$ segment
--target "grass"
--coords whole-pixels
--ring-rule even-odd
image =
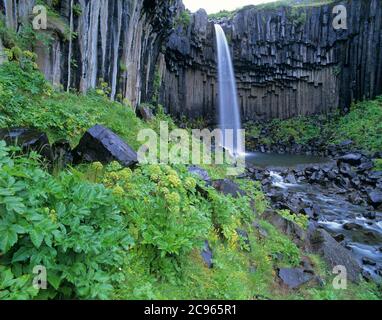
[[[105,166],[99,163],[64,169],[55,176],[43,171],[35,158],[19,157],[0,145],[0,182],[7,186],[0,194],[0,225],[2,232],[12,235],[1,242],[1,249],[7,254],[0,259],[0,290],[2,299],[32,298],[133,299],[249,299],[364,298],[378,298],[377,289],[372,285],[362,283],[343,295],[330,289],[329,283],[325,288],[314,286],[295,291],[283,291],[279,286],[276,271],[278,267],[296,267],[304,254],[292,241],[261,219],[261,215],[268,206],[259,183],[245,180],[237,181],[249,196],[236,199],[221,194],[189,175],[185,166],[156,166],[142,165],[134,170],[123,169],[116,163]],[[48,133],[51,141],[61,138],[69,139],[73,147],[85,131],[97,122],[112,129],[136,149],[140,146],[136,139],[138,131],[143,128],[158,130],[160,122],[165,120],[175,127],[171,119],[159,110],[155,119],[147,123],[138,119],[132,109],[121,103],[109,101],[104,95],[93,92],[83,95],[54,91],[34,66],[33,59],[26,51],[0,66],[0,127],[32,126]],[[31,280],[28,276],[30,267],[40,257],[35,251],[42,247],[50,253],[49,266],[57,272],[49,294],[27,290]],[[201,259],[200,252],[204,240],[208,240],[212,249],[214,268],[209,270]],[[224,167],[206,166],[212,178],[225,178]],[[22,214],[15,220],[8,218],[22,212],[28,207],[26,215],[38,213],[26,224]],[[268,235],[265,239],[250,224],[257,219]],[[249,236],[249,247],[237,233],[237,229],[245,230]],[[41,222],[45,223],[55,232],[41,232]],[[103,256],[93,257],[98,251],[114,257],[110,262]],[[317,272],[328,274],[328,269],[317,264]],[[27,231],[17,228],[15,222],[20,221]],[[206,192],[202,195],[196,188],[196,184]],[[72,236],[61,237],[67,229]],[[251,199],[255,204],[255,209],[250,206]],[[63,254],[70,248],[70,255]],[[119,246],[123,237],[123,249]],[[20,291],[20,296],[11,293]],[[92,270],[88,275],[84,270]]]
[[[342,116],[338,113],[325,116],[298,117],[285,120],[281,120],[277,119],[261,125],[248,124],[247,129],[250,136],[259,139],[260,144],[270,145],[274,144],[283,143],[288,144],[291,140],[302,145],[307,145],[313,141],[321,141],[328,146],[331,144],[338,144],[346,140],[352,140],[357,148],[363,149],[364,151],[375,152],[382,150],[382,97],[378,97],[374,100],[361,102],[354,104],[346,115]],[[260,134],[264,128],[270,133],[266,136]]]

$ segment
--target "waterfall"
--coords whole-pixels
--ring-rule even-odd
[[[235,157],[244,154],[244,150],[241,132],[241,117],[238,103],[236,83],[232,61],[230,52],[226,36],[221,26],[217,24],[215,26],[218,57],[219,96],[219,121],[220,127],[223,133],[222,142],[222,146],[231,152]],[[233,139],[228,134],[233,131]]]

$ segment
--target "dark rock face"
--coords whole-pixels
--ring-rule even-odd
[[[202,256],[204,262],[209,269],[213,268],[213,255],[212,250],[210,246],[208,241],[205,241],[204,246],[201,252],[201,256]]]
[[[154,115],[152,111],[148,106],[142,105],[138,108],[139,114],[143,120],[144,119],[146,121],[151,121],[154,117]]]
[[[296,21],[290,8],[282,7],[264,10],[253,7],[247,7],[239,11],[232,20],[224,19],[219,21],[225,30],[232,53],[239,95],[239,101],[243,120],[263,120],[275,118],[287,118],[298,115],[305,115],[326,112],[338,106],[348,108],[353,99],[371,98],[382,92],[382,57],[378,52],[382,44],[380,34],[382,27],[382,8],[380,0],[367,0],[363,1],[343,1],[347,8],[348,20],[348,30],[334,30],[332,23],[334,17],[332,13],[334,4],[298,9],[298,16],[306,15],[305,21]],[[213,22],[208,20],[206,13],[202,10],[193,15],[190,26],[179,26],[174,29],[167,44],[166,59],[166,70],[161,92],[161,102],[173,115],[184,115],[188,117],[207,117],[214,123],[217,103],[218,84],[216,78],[216,61],[215,40]]]
[[[373,207],[377,208],[382,205],[382,192],[373,191],[368,193],[369,201],[369,202]]]
[[[336,242],[337,241],[330,236],[329,233],[322,229],[317,229],[310,234],[310,240],[312,247],[313,251],[322,255],[328,264],[333,268],[337,266],[343,266],[346,268],[349,279],[354,282],[358,282],[361,274],[361,269],[357,262],[353,257],[349,251]]]
[[[231,195],[235,198],[239,197],[240,196],[245,196],[245,192],[242,190],[240,188],[237,184],[232,181],[228,179],[223,179],[225,180],[217,180],[213,182],[213,187],[218,191],[224,194],[225,195]]]
[[[352,166],[356,166],[361,164],[362,154],[356,153],[351,153],[353,154],[348,154],[343,156],[338,159],[339,162],[341,162],[352,165]]]
[[[11,128],[7,129],[0,129],[0,140],[4,140],[8,145],[16,145],[22,148],[23,152],[35,151],[48,160],[51,161],[53,158],[52,150],[47,135],[35,129],[27,128]]]
[[[73,150],[74,158],[74,162],[77,164],[81,162],[94,162],[98,161],[106,164],[117,160],[122,166],[129,167],[135,165],[137,162],[137,153],[129,147],[123,140],[110,130],[99,125],[97,125],[87,131],[80,141],[79,145]]]
[[[300,268],[294,268],[290,269],[286,268],[283,268],[279,270],[278,274],[284,285],[285,285],[290,289],[296,289],[300,287],[306,283],[312,280],[314,277],[311,272],[306,272],[304,269]]]
[[[207,171],[197,166],[192,166],[188,167],[188,172],[196,176],[202,180],[206,182],[210,182],[211,180]]]
[[[70,6],[70,0],[61,1],[49,1],[65,23],[69,26],[71,13],[74,12],[74,31],[77,35],[73,42],[70,51],[70,42],[66,40],[62,28],[49,26],[49,34],[54,39],[48,48],[39,41],[33,44],[34,50],[38,55],[37,63],[47,79],[57,86],[62,84],[66,89],[68,85],[83,92],[96,87],[100,78],[109,84],[111,89],[111,98],[116,99],[119,94],[128,99],[135,108],[143,102],[150,102],[154,94],[154,82],[156,67],[162,63],[161,48],[173,26],[176,15],[185,8],[180,0],[148,0],[144,1],[126,0],[111,1],[97,0],[89,0],[73,1],[81,10],[82,14],[78,16]],[[7,8],[0,6],[0,12],[4,14],[7,27],[16,31],[21,29],[20,21],[29,20],[36,0],[26,1],[7,1]],[[78,67],[68,66],[70,59],[76,59]]]
[[[271,210],[267,210],[261,217],[266,220],[274,226],[284,234],[288,236],[293,242],[301,248],[307,249],[309,245],[307,236],[306,232],[302,229],[295,223],[291,221],[284,218],[276,212]]]

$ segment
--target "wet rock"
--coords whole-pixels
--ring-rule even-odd
[[[191,166],[187,168],[189,173],[194,175],[198,177],[202,180],[206,182],[210,182],[211,180],[207,171],[197,166]]]
[[[244,230],[240,229],[236,229],[236,232],[238,236],[242,239],[244,243],[248,248],[248,249],[252,249],[250,247],[250,242],[248,233]]]
[[[368,282],[372,282],[373,281],[373,277],[371,273],[370,272],[366,270],[362,270],[362,274],[361,272],[363,278]]]
[[[373,162],[372,161],[368,161],[366,162],[365,162],[358,166],[357,171],[360,173],[371,170],[374,166]]]
[[[365,257],[362,259],[362,263],[365,265],[374,266],[376,266],[376,262],[369,258]]]
[[[210,246],[208,241],[205,241],[204,244],[204,246],[201,252],[201,257],[202,257],[204,262],[209,269],[213,268],[213,255],[212,250]]]
[[[300,287],[313,279],[314,277],[310,272],[306,272],[304,269],[300,268],[280,268],[278,274],[279,278],[282,280],[283,284],[287,286],[290,289],[296,289]]]
[[[376,218],[376,212],[370,211],[363,214],[363,215],[366,219],[375,220]]]
[[[234,182],[228,179],[223,179],[225,180],[217,180],[212,183],[213,187],[218,191],[226,195],[231,195],[235,198],[246,195],[244,191],[240,189],[240,187]]]
[[[357,262],[353,256],[350,251],[341,246],[328,232],[322,229],[318,229],[312,232],[311,232],[309,236],[312,249],[313,252],[322,255],[326,262],[333,268],[336,266],[341,265],[346,268],[349,279],[353,282],[358,282],[361,270]]]
[[[94,162],[98,161],[105,164],[109,163],[113,161],[117,161],[122,165],[126,167],[134,166],[138,162],[137,157],[137,153],[117,135],[110,130],[100,125],[97,125],[87,131],[81,139],[79,145],[73,150],[75,164],[78,164],[82,162]]]
[[[150,120],[154,119],[154,115],[150,107],[145,105],[142,105],[138,108],[139,114],[143,120],[144,119],[146,121],[152,121]]]
[[[369,204],[370,204],[375,208],[377,208],[382,205],[382,192],[373,191],[369,191],[371,192],[368,192],[368,198]]]
[[[296,184],[297,182],[295,177],[294,174],[290,173],[291,174],[288,174],[286,178],[285,179],[285,180],[287,183]]]
[[[46,134],[36,129],[30,128],[11,128],[7,129],[0,129],[0,140],[4,140],[8,145],[12,146],[16,145],[20,147],[23,152],[27,153],[31,151],[34,151],[38,153],[44,158],[50,161],[53,161],[53,156],[49,140]]]
[[[255,230],[257,230],[261,237],[266,238],[269,236],[267,231],[261,227],[259,223],[254,221],[252,225]]]
[[[354,223],[345,223],[343,226],[344,229],[347,230],[361,230],[363,227],[361,225]]]
[[[362,154],[356,153],[352,153],[345,155],[339,158],[338,161],[341,162],[349,164],[353,166],[357,166],[361,164],[362,160]]]
[[[304,230],[295,223],[291,221],[284,218],[276,212],[271,210],[267,210],[263,215],[262,218],[269,222],[274,226],[280,231],[286,235],[297,245],[302,248],[306,248],[308,244],[307,234]]]
[[[353,141],[351,140],[346,140],[342,142],[338,145],[341,147],[348,147],[352,145],[353,143]]]
[[[336,240],[336,241],[340,243],[341,242],[345,240],[345,236],[342,234],[337,234],[332,237]]]

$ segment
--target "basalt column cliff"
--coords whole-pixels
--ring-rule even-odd
[[[239,94],[239,100],[243,120],[265,120],[273,118],[288,118],[293,116],[327,112],[338,107],[345,108],[349,107],[352,101],[374,97],[382,92],[382,6],[379,0],[355,0],[338,2],[321,6],[282,7],[269,9],[264,8],[248,7],[239,11],[231,18],[224,18],[219,21],[223,26],[231,44]],[[167,68],[162,84],[161,101],[171,113],[180,116],[209,118],[213,123],[217,101],[216,58],[213,22],[209,20],[206,13],[202,9],[193,16],[189,26],[180,26],[171,33],[167,46],[166,57]],[[333,25],[333,7],[337,4],[344,4],[347,9],[347,30],[334,30]]]
[[[50,1],[46,1],[58,14],[48,14],[48,30],[40,31],[50,39],[47,43],[37,38],[31,49],[38,54],[38,65],[50,81],[64,90],[74,88],[84,92],[104,82],[110,86],[110,99],[129,100],[133,108],[144,102],[158,102],[176,117],[203,118],[215,124],[217,103],[217,91],[216,52],[214,23],[219,22],[227,35],[232,52],[239,94],[239,103],[243,120],[264,120],[327,112],[338,107],[348,108],[352,101],[375,97],[382,92],[382,5],[380,0],[359,0],[337,1],[325,5],[245,7],[232,16],[215,21],[211,20],[203,9],[191,15],[185,11],[181,0],[72,0]],[[22,22],[33,20],[32,8],[37,2],[33,0],[3,0],[0,4],[6,27],[18,32],[28,31]],[[339,4],[345,5],[347,10],[347,30],[337,30],[333,28],[333,7]]]

